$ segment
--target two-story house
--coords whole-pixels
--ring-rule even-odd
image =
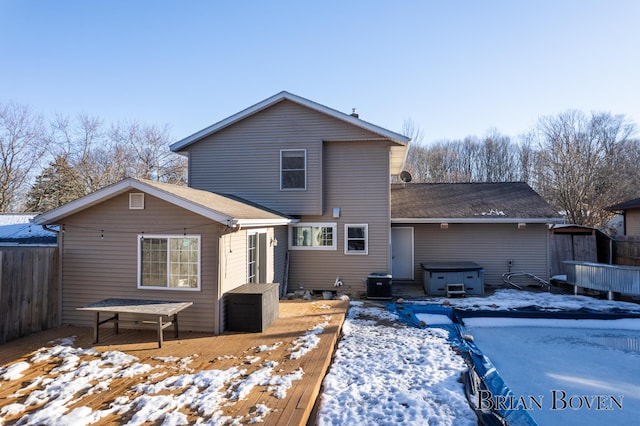
[[[109,297],[194,301],[193,307],[181,314],[181,328],[220,333],[223,329],[223,295],[227,291],[249,282],[282,282],[286,271],[290,290],[332,290],[337,279],[343,284],[341,291],[356,293],[364,289],[367,273],[389,270],[390,248],[390,175],[399,173],[405,160],[409,138],[289,93],[281,92],[172,145],[171,150],[189,156],[189,188],[136,179],[127,179],[37,217],[36,224],[59,224],[63,323],[92,326],[92,316],[75,308]]]
[[[284,256],[289,252],[288,285],[290,289],[329,290],[339,279],[343,284],[342,292],[360,291],[368,274],[375,271],[388,271],[390,254],[390,176],[401,173],[410,140],[404,136],[363,121],[354,114],[348,115],[286,92],[282,92],[172,145],[171,150],[187,155],[189,162],[189,187],[198,189],[234,195],[282,213],[297,222],[274,230],[276,241],[274,275],[282,282]]]
[[[59,226],[61,317],[65,324],[92,325],[92,316],[75,308],[109,297],[194,301],[193,307],[181,314],[181,328],[219,333],[224,329],[224,293],[246,283],[286,282],[289,290],[339,290],[354,296],[365,291],[368,274],[389,271],[400,283],[422,281],[420,263],[431,260],[456,260],[481,261],[489,278],[497,281],[509,262],[542,276],[548,273],[547,223],[557,220],[548,205],[525,184],[445,185],[389,185],[392,176],[401,174],[410,142],[407,137],[295,95],[283,91],[173,144],[170,149],[189,158],[189,188],[130,178],[34,218],[37,224]]]

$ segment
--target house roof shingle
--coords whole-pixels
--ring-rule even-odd
[[[393,184],[391,190],[391,212],[392,222],[414,221],[435,222],[445,220],[453,222],[539,222],[543,223],[562,222],[561,218],[540,195],[524,182],[507,182],[505,183],[419,183]]]

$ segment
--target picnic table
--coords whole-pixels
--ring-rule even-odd
[[[119,317],[120,313],[143,315],[155,318],[153,320],[135,321],[134,322],[157,324],[158,347],[161,348],[163,343],[163,330],[173,324],[175,338],[178,338],[178,313],[183,310],[191,306],[194,302],[179,302],[152,300],[126,299],[109,298],[86,306],[77,308],[77,310],[90,311],[95,312],[94,343],[98,344],[99,338],[99,329],[100,325],[112,321],[114,324],[114,331],[118,335],[118,324],[122,321]],[[106,319],[100,320],[100,313],[110,313],[114,315]],[[174,317],[168,321],[164,321],[164,317]]]

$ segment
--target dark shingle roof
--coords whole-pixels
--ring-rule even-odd
[[[640,208],[640,198],[636,198],[636,199],[629,200],[621,203],[616,204],[606,208],[606,210],[611,211],[622,211],[632,209],[636,209]]]
[[[544,219],[549,218],[556,222],[560,217],[541,196],[525,183],[521,182],[509,182],[505,183],[412,183],[391,185],[391,219],[406,219],[413,218],[472,219],[480,221],[491,219]]]

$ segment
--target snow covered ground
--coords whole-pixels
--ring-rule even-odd
[[[381,309],[367,308],[358,302],[353,302],[343,329],[343,334],[333,363],[325,380],[319,415],[319,425],[374,424],[418,424],[463,425],[477,424],[477,418],[468,405],[458,378],[466,368],[463,361],[446,340],[446,330],[436,329],[403,328],[396,323],[397,316]],[[591,297],[508,290],[498,290],[493,296],[456,299],[431,299],[423,303],[447,303],[463,309],[481,310],[509,310],[531,306],[536,306],[550,311],[588,309],[605,312],[620,309],[640,314],[640,306],[634,303],[600,300]],[[429,324],[448,323],[448,318],[440,315],[426,314],[419,318]],[[518,370],[517,358],[510,358],[508,349],[503,349],[503,357],[513,370]],[[565,354],[573,360],[579,359],[581,354]],[[638,402],[628,398],[629,407]],[[543,351],[544,345],[538,345],[535,351]],[[630,416],[635,412],[627,409]]]
[[[72,338],[42,348],[28,360],[0,367],[0,387],[22,378],[27,372],[41,368],[42,363],[55,359],[58,365],[55,378],[43,375],[19,390],[13,400],[0,402],[0,426],[8,418],[25,413],[17,424],[80,425],[97,423],[111,413],[129,412],[127,419],[132,426],[152,422],[166,426],[188,424],[185,412],[196,413],[198,423],[211,425],[263,423],[270,408],[258,403],[248,417],[232,418],[221,415],[221,408],[243,399],[254,386],[267,386],[276,398],[286,398],[289,386],[304,375],[304,370],[283,373],[267,353],[275,346],[257,347],[252,355],[238,360],[234,367],[191,372],[189,365],[193,358],[165,357],[152,364],[141,363],[135,356],[115,351],[100,352],[73,346]],[[319,425],[399,424],[476,425],[478,420],[466,401],[460,377],[467,367],[462,358],[447,340],[447,330],[434,328],[420,329],[401,324],[396,314],[374,304],[353,301],[334,360],[325,381],[318,416]],[[510,309],[534,305],[554,310],[588,308],[603,311],[619,309],[640,313],[640,305],[629,303],[597,300],[589,297],[526,292],[515,290],[502,290],[487,298],[452,299],[451,304],[471,309]],[[128,394],[115,399],[105,408],[93,410],[82,404],[83,399],[107,390],[111,381],[127,376],[135,383]],[[291,357],[302,357],[314,349],[328,318],[320,318],[318,323],[290,345]],[[27,413],[29,404],[43,405],[41,409]],[[438,315],[424,321],[432,324],[438,321]],[[629,399],[623,403],[636,404],[637,400]],[[444,300],[432,299],[430,303],[439,303]],[[245,372],[252,365],[250,374]]]
[[[397,322],[397,316],[381,308],[364,307],[362,302],[352,302],[333,363],[325,380],[318,420],[319,425],[384,425],[388,424],[435,425],[477,425],[477,419],[467,402],[460,379],[461,373],[467,369],[464,361],[447,341],[447,331],[439,329],[423,329],[404,326]]]

